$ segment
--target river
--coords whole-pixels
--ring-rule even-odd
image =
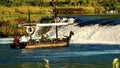
[[[78,23],[75,23],[71,25],[60,27],[58,33],[59,31],[59,37],[65,35],[65,36],[69,34],[69,31],[73,31],[75,35],[71,38],[70,45],[66,47],[51,48],[37,49],[10,49],[9,45],[10,45],[11,42],[12,44],[13,38],[0,38],[0,68],[45,68],[46,64],[47,63],[43,60],[45,59],[49,60],[49,64],[50,68],[112,68],[112,65],[113,59],[117,57],[119,60],[120,58],[120,28],[119,21],[120,19],[112,19],[112,22],[111,19],[103,19],[102,21],[94,18],[78,18]],[[52,33],[49,33],[51,36],[52,37],[56,36],[51,31],[54,31],[54,29],[50,31]],[[94,22],[98,22],[96,23]],[[109,22],[109,26],[108,24]],[[98,23],[99,22],[99,25]],[[87,24],[84,24],[85,23]],[[103,24],[100,24],[101,23]],[[90,25],[91,24],[93,25]],[[84,26],[85,25],[87,26]]]
[[[52,48],[38,49],[10,49],[9,44],[9,43],[7,44],[0,44],[0,68],[45,68],[45,63],[44,59],[48,59],[49,60],[50,68],[112,68],[112,62],[115,57],[120,58],[120,45],[115,44],[110,45],[104,44],[71,44],[67,47]]]

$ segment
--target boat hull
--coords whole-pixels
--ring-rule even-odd
[[[21,44],[17,45],[13,44],[10,45],[10,48],[17,48],[21,49],[25,48],[29,49],[27,48],[47,48],[60,47],[64,47],[70,45],[66,42],[58,42],[54,43],[40,43],[28,44]]]
[[[10,44],[10,48],[15,48],[16,50],[16,48],[20,49],[25,48],[27,44],[25,43],[13,44],[14,43]]]
[[[65,42],[60,42],[56,43],[46,43],[34,44],[26,44],[28,45],[24,48],[49,48],[58,47],[62,47],[67,46],[69,45]]]

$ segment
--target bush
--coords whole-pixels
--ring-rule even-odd
[[[94,14],[95,9],[92,7],[85,7],[84,9],[87,15],[88,14]]]

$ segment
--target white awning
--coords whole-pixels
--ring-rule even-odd
[[[36,24],[36,26],[59,26],[64,25],[68,25],[68,23],[43,23],[41,24]]]
[[[68,25],[68,23],[39,23],[41,24],[33,23],[24,23],[26,24],[21,24],[17,25],[20,27],[27,26],[57,26]]]

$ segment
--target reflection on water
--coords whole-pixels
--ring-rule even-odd
[[[50,66],[50,68],[112,68],[112,62],[115,57],[116,57],[120,58],[120,45],[111,45],[95,44],[71,44],[70,46],[66,47],[53,48],[39,49],[11,49],[9,48],[9,44],[0,44],[0,68],[45,68],[45,64],[46,64],[44,60],[45,58],[49,60]]]

